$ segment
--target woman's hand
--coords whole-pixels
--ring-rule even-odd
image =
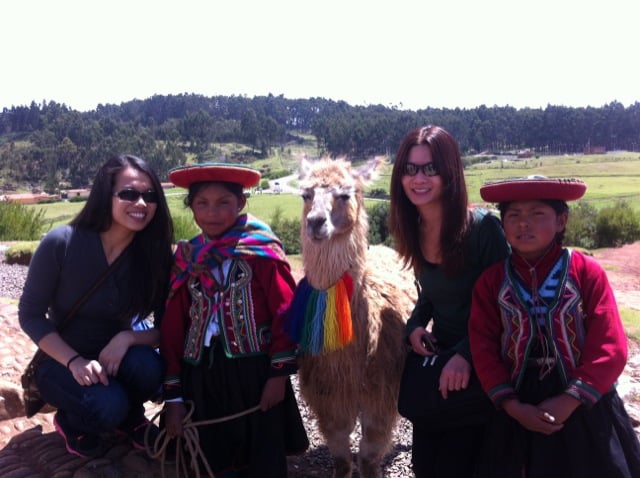
[[[109,376],[116,376],[118,372],[121,362],[129,348],[133,343],[133,331],[121,331],[113,337],[100,353],[98,359],[106,371]]]
[[[171,438],[174,438],[179,436],[183,436],[183,424],[186,414],[186,408],[183,402],[178,401],[176,402],[166,402],[164,407],[165,413],[165,426],[167,435]]]
[[[272,377],[268,379],[263,389],[260,404],[261,411],[266,411],[279,403],[283,401],[285,393],[285,384],[288,376],[281,376],[279,377]]]
[[[109,384],[107,373],[106,371],[99,361],[86,359],[83,357],[78,357],[69,364],[69,369],[76,381],[83,386],[87,386],[99,383],[105,385]]]
[[[457,353],[452,356],[443,368],[440,376],[439,389],[444,399],[447,399],[449,391],[459,391],[467,388],[471,374],[471,366],[467,360],[459,354]]]
[[[412,331],[409,338],[413,351],[422,356],[429,356],[434,354],[437,341],[434,336],[427,331],[424,327],[418,327]]]

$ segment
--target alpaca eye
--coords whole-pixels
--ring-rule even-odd
[[[341,201],[347,202],[350,198],[351,196],[348,194],[342,194],[338,196],[338,199],[343,200]]]
[[[312,198],[312,194],[308,192],[305,192],[301,194],[302,199],[306,202],[311,200]]]

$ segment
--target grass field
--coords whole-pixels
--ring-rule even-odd
[[[635,342],[640,343],[640,311],[633,309],[625,307],[619,307],[621,318],[626,332],[628,336],[634,340]]]
[[[591,202],[597,209],[608,206],[619,199],[627,199],[634,208],[640,209],[640,153],[623,152],[609,155],[594,155],[554,156],[535,158],[519,161],[507,161],[495,160],[488,164],[475,164],[464,171],[471,202],[481,202],[479,188],[486,182],[509,178],[533,175],[543,175],[549,177],[571,177],[581,179],[587,183],[588,188],[583,200]],[[371,187],[389,190],[391,166],[387,164],[376,182]]]
[[[553,156],[529,159],[521,161],[508,161],[495,160],[488,164],[484,163],[473,165],[464,172],[471,202],[481,202],[479,187],[486,182],[512,177],[520,177],[535,174],[551,177],[575,177],[587,182],[588,188],[583,200],[591,203],[598,209],[611,205],[617,200],[626,199],[636,210],[640,211],[640,153],[617,153],[615,154],[585,156],[581,155],[569,156]],[[303,200],[296,194],[262,194],[249,197],[246,211],[268,222],[276,209],[280,209],[284,219],[299,218]],[[84,203],[66,202],[58,202],[47,204],[29,206],[43,209],[45,218],[52,227],[66,223],[81,209]],[[183,206],[184,189],[166,190],[170,209],[174,215],[190,214]],[[379,177],[368,188],[389,191],[391,165],[387,162],[379,173]],[[282,157],[271,158],[271,167],[276,168],[282,165]],[[260,166],[267,164],[265,159]]]

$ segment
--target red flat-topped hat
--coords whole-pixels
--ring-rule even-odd
[[[584,195],[587,187],[583,181],[571,178],[548,178],[544,176],[528,176],[530,177],[508,179],[484,184],[480,189],[480,195],[484,201],[497,203],[504,202],[534,200],[546,199],[568,201],[579,199]]]
[[[169,180],[175,185],[179,187],[188,188],[192,184],[198,182],[207,182],[222,181],[240,184],[246,188],[255,186],[260,182],[261,175],[259,171],[249,167],[241,165],[224,163],[202,163],[196,164],[188,165],[172,169],[169,173]]]

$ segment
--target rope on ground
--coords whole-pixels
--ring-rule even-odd
[[[198,464],[198,459],[202,462],[209,477],[215,478],[206,458],[200,446],[199,437],[197,427],[225,422],[259,411],[261,406],[257,405],[238,413],[214,419],[192,422],[191,420],[195,407],[192,401],[184,402],[188,407],[188,411],[183,421],[183,437],[175,437],[175,463],[176,473],[175,478],[179,478],[182,471],[182,476],[189,477],[195,473],[195,478],[200,478],[200,468]],[[166,455],[169,444],[174,439],[168,436],[165,429],[161,429],[154,443],[149,446],[149,432],[151,427],[147,427],[145,434],[145,447],[149,457],[160,460],[162,478],[166,478],[165,467],[169,461]],[[154,423],[165,410],[161,410],[152,417],[151,422]],[[188,459],[184,457],[185,449],[188,453]]]

